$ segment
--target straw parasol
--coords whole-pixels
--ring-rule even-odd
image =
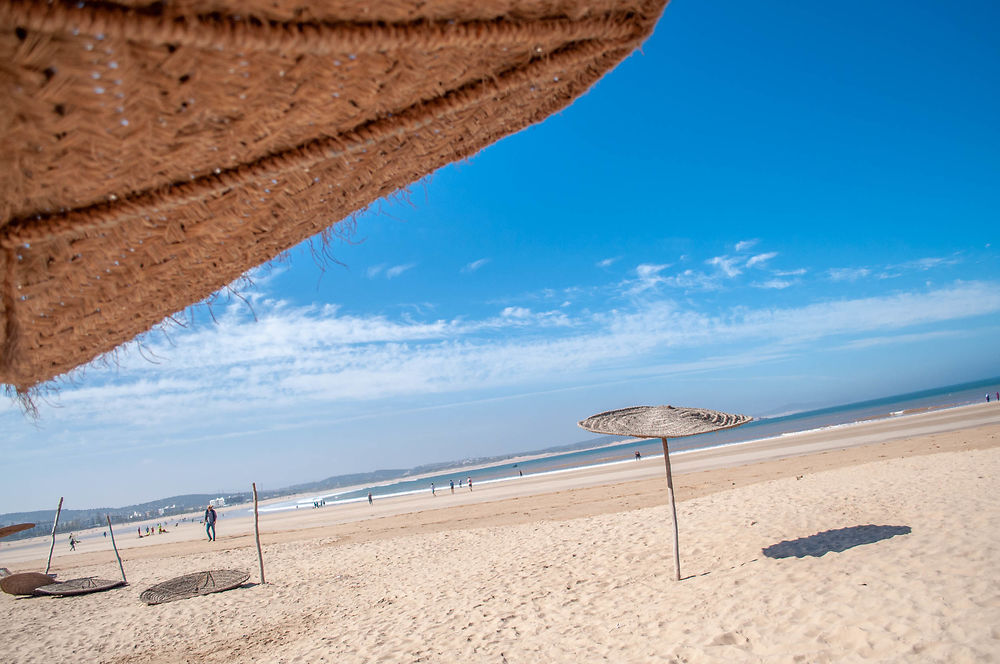
[[[668,438],[685,437],[739,426],[752,420],[750,416],[725,413],[706,409],[665,406],[639,406],[599,413],[579,422],[580,427],[596,433],[627,436],[641,438],[661,438],[663,447],[668,495],[673,517],[675,576],[680,581],[679,539],[668,444]]]
[[[143,591],[140,595],[140,600],[149,605],[158,604],[234,589],[245,583],[251,574],[239,570],[224,569],[197,572],[177,577],[155,585]]]
[[[34,594],[39,595],[64,596],[73,596],[100,592],[126,585],[125,580],[116,580],[100,579],[96,577],[83,577],[41,586],[34,590]]]
[[[13,595],[33,595],[36,588],[54,583],[54,579],[51,575],[34,572],[24,572],[8,575],[0,578],[0,589],[5,593]]]
[[[318,233],[349,233],[350,224],[335,226],[369,204],[567,106],[640,45],[651,32],[667,0],[400,0],[392,3],[363,0],[191,0],[39,3],[26,0],[0,0],[0,148],[7,166],[0,173],[0,379],[20,393],[106,353],[191,304],[204,300],[254,267]]]

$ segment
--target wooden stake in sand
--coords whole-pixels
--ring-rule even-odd
[[[115,541],[114,537],[113,530],[109,515],[106,515],[107,522],[110,535],[114,551],[120,567],[123,582],[127,583],[126,576],[123,567],[122,561],[118,552]]]
[[[264,573],[262,554],[259,532],[258,499],[256,487],[255,483],[252,483],[252,487],[254,504],[254,520],[256,544],[257,548],[260,573],[260,580],[261,584],[266,583]]]
[[[666,477],[668,496],[672,512],[674,539],[674,547],[675,577],[677,581],[681,580],[679,557],[679,534],[673,487],[671,466],[670,462],[667,438],[661,438],[666,469]]]
[[[55,544],[55,536],[64,497],[60,497],[58,507],[51,533],[51,543],[49,556],[45,572],[46,575],[50,572],[51,562]]]

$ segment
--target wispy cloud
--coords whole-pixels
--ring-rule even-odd
[[[771,279],[761,282],[755,282],[753,285],[758,288],[769,289],[778,289],[778,290],[787,288],[793,285],[793,282],[788,280],[774,278],[776,279]]]
[[[833,281],[838,282],[848,281],[852,282],[869,276],[873,272],[868,268],[830,268],[827,272],[828,277]]]
[[[641,264],[636,267],[636,280],[632,282],[626,282],[628,285],[628,291],[632,294],[637,294],[655,288],[658,284],[662,283],[666,280],[662,275],[663,271],[671,266],[668,264]]]
[[[506,388],[529,384],[621,379],[655,365],[666,371],[694,361],[706,350],[724,344],[743,357],[773,357],[820,340],[865,344],[865,339],[913,334],[908,328],[1000,312],[1000,287],[994,283],[960,283],[948,288],[849,300],[821,301],[786,309],[741,307],[712,314],[665,298],[632,305],[627,309],[571,315],[563,310],[536,311],[515,305],[480,320],[392,320],[382,316],[349,316],[332,306],[296,307],[274,299],[258,306],[256,323],[236,305],[220,313],[218,324],[177,332],[172,346],[157,341],[147,344],[163,361],[152,366],[134,354],[124,358],[118,375],[109,374],[82,387],[66,387],[59,398],[64,407],[45,414],[69,431],[125,421],[158,440],[183,437],[196,420],[202,428],[237,418],[248,425],[276,426],[319,408],[447,393]]]
[[[837,347],[842,350],[855,350],[879,346],[904,344],[958,337],[967,332],[963,330],[942,330],[936,331],[919,333],[887,335],[866,337],[850,341]]]
[[[720,256],[716,256],[705,261],[706,264],[715,267],[728,277],[734,277],[742,274],[742,269],[745,259],[740,257]]]
[[[734,248],[736,252],[743,252],[748,250],[755,246],[759,243],[759,239],[750,239],[737,242]]]
[[[712,275],[702,272],[687,269],[679,273],[663,278],[661,282],[668,286],[679,289],[688,290],[703,290],[707,291],[721,288],[721,281],[718,275]]]
[[[417,265],[414,263],[410,263],[408,264],[396,265],[386,270],[386,278],[390,279],[394,278],[415,267]]]
[[[777,256],[777,252],[767,252],[769,253],[764,253],[753,256],[746,261],[746,267],[750,268],[755,266],[762,265]]]
[[[397,277],[416,266],[416,263],[403,264],[392,266],[388,266],[384,263],[371,266],[366,270],[366,275],[370,280],[378,277],[384,275],[386,279],[391,279]]]
[[[898,278],[908,273],[917,272],[925,272],[936,268],[958,264],[963,261],[958,254],[945,257],[926,257],[900,263],[891,264],[880,267],[854,267],[830,268],[826,273],[830,280],[837,282],[854,282],[868,277],[872,277],[882,280]]]
[[[886,270],[921,271],[925,271],[939,267],[958,264],[961,262],[960,256],[954,255],[947,257],[927,257],[888,266]]]
[[[622,257],[610,257],[601,260],[596,263],[596,266],[600,268],[608,268],[620,259]]]
[[[466,273],[470,273],[475,272],[490,262],[490,258],[482,258],[471,262],[467,264],[462,268],[461,272]]]

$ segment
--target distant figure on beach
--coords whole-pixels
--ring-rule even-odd
[[[432,495],[436,495],[436,492],[435,487],[433,481],[430,485]]]
[[[523,473],[520,469],[519,471],[519,476],[522,477],[523,477]]]
[[[986,393],[986,402],[989,403],[990,401],[990,394],[988,393]]]
[[[143,538],[141,526],[139,527],[137,527],[138,535],[139,538]]]
[[[216,537],[216,525],[217,515],[213,507],[210,503],[205,511],[204,522],[206,526],[206,531],[209,541],[215,541]]]
[[[635,460],[639,461],[640,459],[641,461],[641,455],[639,451],[637,449],[635,452]]]
[[[471,477],[468,477],[467,479],[467,483],[469,491],[472,491],[472,482]]]
[[[72,533],[71,533],[69,537],[69,543],[71,551],[75,551],[76,540],[75,539]]]
[[[103,537],[106,538],[107,536],[107,531],[104,531],[103,533]]]
[[[450,489],[452,494],[454,494],[455,485],[453,480],[451,480],[450,483]]]
[[[373,497],[372,492],[368,492],[368,501],[371,506],[373,503]]]

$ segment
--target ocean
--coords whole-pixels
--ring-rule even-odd
[[[583,467],[618,463],[634,459],[636,450],[644,457],[663,454],[660,439],[645,440],[614,443],[596,448],[547,455],[527,460],[500,462],[483,467],[469,468],[458,467],[415,478],[403,478],[370,486],[356,487],[314,495],[307,500],[286,501],[263,508],[262,512],[282,511],[291,509],[312,508],[314,503],[330,505],[365,501],[370,491],[375,499],[430,491],[432,482],[437,491],[449,490],[451,481],[458,488],[466,489],[466,482],[471,478],[473,485],[514,480],[522,476],[556,473]],[[944,408],[982,402],[987,392],[992,396],[1000,389],[1000,377],[971,382],[774,417],[764,417],[737,428],[672,440],[670,444],[671,452],[708,448],[775,437],[790,433],[821,429],[865,420],[887,418],[919,410]],[[533,456],[531,452],[524,452],[517,457]]]

